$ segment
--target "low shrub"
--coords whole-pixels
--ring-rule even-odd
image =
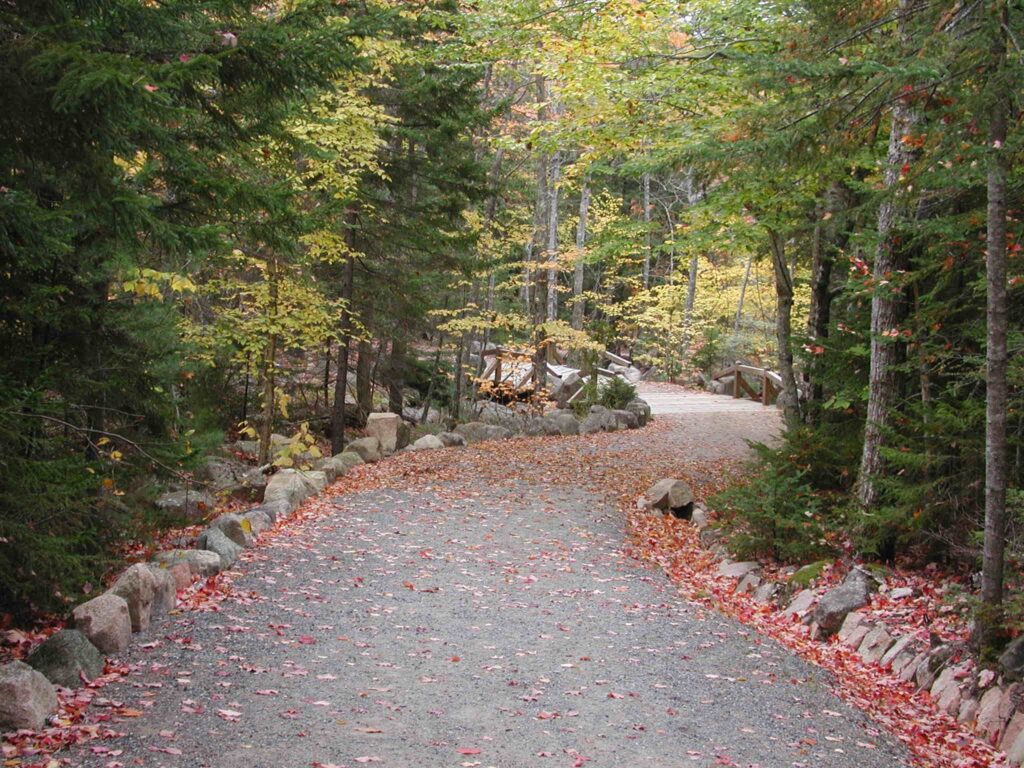
[[[727,547],[741,558],[770,556],[782,562],[801,563],[823,559],[835,554],[834,537],[837,523],[827,495],[817,491],[807,481],[806,472],[790,465],[783,449],[774,449],[756,443],[757,460],[751,467],[749,480],[731,487],[712,498],[709,503],[716,509]]]

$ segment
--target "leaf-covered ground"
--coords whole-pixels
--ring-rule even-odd
[[[239,571],[212,580],[192,597],[186,610],[151,628],[122,661],[123,676],[78,696],[93,702],[66,713],[75,728],[53,729],[51,739],[75,732],[82,743],[41,759],[43,763],[101,766],[402,766],[763,766],[894,766],[910,761],[909,743],[920,765],[965,766],[976,743],[929,713],[925,705],[834,651],[807,644],[800,631],[743,606],[717,578],[685,522],[642,516],[630,511],[639,492],[661,476],[684,476],[702,497],[720,483],[744,452],[743,437],[764,439],[776,425],[759,414],[665,416],[645,430],[588,437],[523,440],[402,456],[348,474],[244,555]],[[713,601],[821,664],[807,663],[776,641],[710,607]],[[840,683],[827,671],[838,667],[847,673]],[[872,711],[873,722],[848,701]]]

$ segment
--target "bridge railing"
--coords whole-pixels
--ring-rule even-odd
[[[759,400],[764,405],[769,405],[774,403],[782,389],[782,381],[781,376],[778,372],[763,368],[750,365],[738,361],[713,376],[713,380],[720,381],[732,375],[732,397],[737,399],[746,395],[753,400]],[[749,377],[760,383],[759,393],[745,378]]]

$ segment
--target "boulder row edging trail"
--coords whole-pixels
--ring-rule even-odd
[[[115,684],[103,692],[108,708],[102,720],[108,726],[130,732],[123,745],[92,745],[98,752],[87,765],[127,764],[124,757],[132,753],[146,765],[196,765],[197,755],[203,754],[192,731],[202,717],[214,718],[214,731],[226,728],[225,723],[239,725],[245,731],[270,718],[277,730],[277,720],[303,720],[303,711],[322,707],[337,713],[344,709],[337,693],[305,702],[305,707],[294,706],[263,712],[235,699],[241,687],[232,678],[249,675],[276,677],[278,682],[250,692],[251,701],[279,703],[285,689],[280,680],[308,680],[310,665],[297,670],[282,661],[277,667],[255,664],[251,654],[260,652],[260,645],[252,649],[248,641],[255,636],[275,650],[322,651],[324,642],[365,643],[335,624],[316,623],[313,608],[332,603],[321,585],[281,591],[285,598],[277,598],[268,586],[278,582],[283,564],[274,562],[274,553],[298,553],[299,559],[309,561],[323,536],[334,535],[352,521],[370,528],[348,532],[363,546],[318,558],[332,571],[336,570],[344,552],[366,559],[373,550],[368,532],[374,530],[386,541],[403,535],[387,521],[403,522],[403,516],[411,513],[437,515],[449,505],[453,514],[463,515],[459,532],[488,521],[489,515],[496,519],[522,505],[529,510],[529,527],[545,524],[568,512],[574,524],[570,532],[583,538],[570,552],[586,551],[597,535],[586,530],[593,516],[603,526],[597,538],[605,542],[599,556],[629,574],[617,588],[630,595],[633,589],[654,589],[658,600],[638,601],[637,605],[658,606],[657,616],[644,618],[643,626],[656,630],[636,638],[653,660],[666,654],[653,643],[643,644],[644,638],[657,636],[657,627],[665,619],[676,633],[684,619],[707,629],[709,622],[714,626],[709,638],[685,662],[698,668],[689,683],[695,690],[703,688],[707,697],[691,703],[691,710],[666,706],[677,713],[698,711],[700,717],[711,716],[715,681],[739,688],[760,675],[740,676],[708,671],[721,661],[707,649],[726,643],[727,637],[749,639],[749,631],[720,619],[715,611],[706,611],[697,604],[680,602],[660,577],[654,578],[639,571],[622,556],[622,511],[630,506],[638,489],[674,468],[693,485],[701,499],[720,482],[725,471],[743,454],[743,444],[733,433],[722,430],[720,420],[667,418],[642,433],[615,433],[586,438],[550,439],[483,444],[464,452],[442,451],[400,456],[384,464],[361,468],[332,485],[322,497],[304,504],[292,521],[263,535],[262,545],[241,554],[242,561],[249,563],[249,573],[243,575],[230,571],[213,580],[190,599],[188,606],[197,610],[220,613],[232,619],[233,624],[211,623],[199,613],[182,615],[150,630],[148,637],[163,635],[130,652],[127,682],[143,691],[138,707],[116,697],[126,684]],[[694,764],[745,765],[893,765],[899,758],[900,750],[880,736],[875,728],[833,700],[823,706],[831,713],[828,718],[856,724],[857,740],[847,733],[824,739],[810,734],[817,726],[800,735],[798,751],[781,763],[759,760],[748,745],[735,740],[757,742],[758,723],[739,726],[735,733],[724,727],[725,712],[711,717],[724,733],[716,740],[705,735],[708,742],[694,745],[686,759]],[[409,578],[390,586],[391,592],[374,592],[380,599],[373,601],[380,617],[392,615],[409,607],[398,595],[432,601],[446,590],[445,580],[419,584],[415,566],[434,562],[420,551],[402,565],[410,569]],[[529,764],[539,757],[557,757],[571,764],[606,764],[641,738],[635,734],[612,749],[588,742],[591,755],[578,744],[555,744],[555,749],[539,747]],[[670,756],[686,741],[673,727],[656,727],[636,721],[636,734],[655,734],[658,749],[638,755],[639,764],[674,765]],[[503,757],[497,732],[481,734],[482,744],[454,747],[464,764],[497,765],[518,765],[527,763]],[[265,764],[339,765],[381,761],[390,764],[402,764],[406,757],[374,753],[343,755],[309,755],[309,761],[269,762]],[[562,725],[579,733],[593,711],[577,706],[571,709],[540,709],[528,722]],[[261,624],[239,615],[258,610],[279,599],[296,599],[307,605],[296,614],[294,606],[286,610],[287,618]],[[745,649],[768,659],[764,666],[800,664],[773,645],[767,653],[763,641],[755,637]],[[204,663],[194,661],[211,647],[223,649],[208,676],[185,673],[171,681],[174,671],[191,672],[186,666]],[[732,414],[743,423],[735,427],[765,440],[773,430],[762,417]],[[345,587],[343,597],[371,594],[371,585],[356,573],[362,560],[344,566],[351,570],[353,586]],[[829,696],[820,683],[811,681],[822,674],[804,666],[801,673],[794,676],[792,685],[810,686],[816,695]],[[606,703],[618,702],[620,697],[635,704],[646,695],[631,689],[628,678],[621,684],[625,691],[609,690]],[[541,582],[519,574],[505,574],[503,584],[528,591]],[[535,660],[540,653],[534,648],[548,639],[536,636],[513,651]],[[341,728],[337,738],[341,743],[357,734],[365,736],[375,735],[376,725],[354,725],[352,735]],[[446,660],[451,669],[466,669],[460,665],[472,657],[461,647]],[[688,524],[644,516],[651,524],[662,523],[678,531],[691,530]],[[355,704],[349,703],[348,709],[361,709],[359,702],[375,695],[368,679]],[[803,762],[798,757],[810,758],[821,743],[827,748],[845,750]],[[679,683],[651,682],[653,692],[679,689]],[[634,670],[639,667],[633,656],[609,665]],[[563,619],[557,633],[577,636],[580,632]],[[533,690],[541,690],[537,701],[549,702],[551,693],[535,680]],[[480,548],[496,546],[494,534],[468,546]],[[292,756],[298,758],[315,739],[292,733],[301,740],[302,749]],[[154,716],[161,720],[161,727],[133,727]],[[499,501],[500,510],[476,511],[490,499]],[[588,488],[587,476],[598,479],[598,496]],[[768,690],[780,681],[762,679],[758,690]],[[177,696],[177,709],[168,707],[163,695]],[[307,631],[303,634],[294,617],[303,613]],[[307,572],[310,582],[323,584],[327,580]],[[858,754],[856,761],[844,763],[841,754]],[[591,613],[590,621],[604,619],[603,611]],[[397,580],[401,573],[384,571],[381,575]],[[184,692],[202,690],[209,699],[204,702],[202,697]],[[770,701],[762,719],[774,717]],[[533,553],[543,562],[552,559],[550,554]],[[344,685],[345,675],[327,672]],[[447,764],[444,750],[440,752],[437,764]],[[509,717],[527,718],[529,712],[521,704],[522,714]],[[572,553],[566,567],[572,570],[576,557]],[[391,740],[377,739],[372,745],[388,745]],[[498,656],[501,637],[496,637],[494,651]],[[251,750],[246,759],[251,766],[256,755]],[[612,668],[601,680],[614,680]],[[655,674],[671,675],[676,672],[656,669]],[[386,504],[378,499],[381,495],[391,499]],[[144,744],[144,735],[157,737]],[[456,615],[451,621],[458,627],[460,617]],[[560,524],[559,536],[565,536],[564,525]],[[425,714],[418,710],[416,719],[421,721]],[[685,461],[677,457],[684,452],[689,455]],[[176,752],[182,753],[182,759],[175,763]],[[401,607],[386,605],[394,599]],[[707,597],[696,596],[699,601],[708,603]],[[551,679],[551,669],[541,673]],[[429,718],[445,720],[439,713]],[[456,642],[451,636],[440,642]],[[431,648],[427,659],[437,655]],[[332,649],[328,658],[341,652]],[[594,608],[585,603],[581,611]],[[600,691],[596,683],[588,690]],[[249,747],[257,751],[256,739]],[[214,761],[210,765],[230,765]],[[609,605],[620,605],[616,598]],[[560,635],[544,631],[553,638]],[[434,499],[422,498],[433,493]],[[575,667],[586,666],[570,661]],[[319,636],[330,632],[331,638]],[[143,713],[137,720],[134,712]],[[359,597],[364,603],[371,598]],[[530,564],[529,554],[523,560]],[[209,676],[201,686],[196,684]]]

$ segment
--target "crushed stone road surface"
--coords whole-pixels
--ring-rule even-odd
[[[684,471],[693,479],[707,459],[739,456],[744,438],[768,436],[774,427],[757,413],[725,417],[713,414],[661,417],[656,427],[629,433],[502,443],[393,460],[354,472],[380,475],[375,487],[334,485],[317,502],[319,515],[288,525],[249,553],[219,610],[189,611],[154,624],[123,659],[135,671],[102,691],[110,707],[92,707],[126,735],[91,754],[89,745],[70,752],[73,765],[237,768],[341,766],[544,766],[630,767],[724,766],[872,768],[904,765],[904,749],[830,692],[828,675],[742,625],[683,601],[662,574],[623,555],[624,519],[616,504],[622,488],[602,487],[612,471],[644,483],[650,479],[646,458],[672,451],[690,457]],[[552,482],[559,471],[570,475],[575,484]]]

